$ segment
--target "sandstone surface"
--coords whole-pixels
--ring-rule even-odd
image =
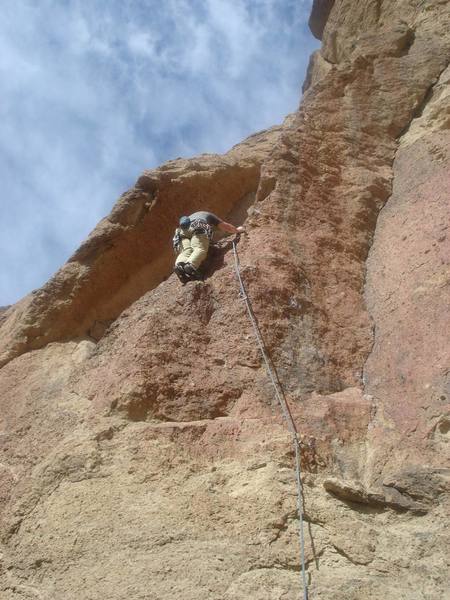
[[[144,293],[162,281],[170,271],[172,259],[171,240],[179,212],[188,213],[200,209],[206,202],[212,210],[239,221],[244,218],[245,207],[251,203],[258,186],[260,165],[271,150],[279,134],[280,126],[255,134],[223,156],[205,154],[193,159],[171,161],[154,170],[144,172],[131,190],[123,194],[109,215],[100,222],[88,238],[61,269],[40,289],[36,290],[5,312],[0,333],[2,345],[0,364],[4,364],[14,357],[32,349],[40,348],[50,342],[70,339],[87,334],[96,339],[100,338],[106,328],[123,310]]]
[[[301,107],[280,126],[252,136],[223,156],[204,155],[190,160],[177,159],[143,174],[73,256],[46,285],[0,315],[1,362],[0,379],[0,598],[7,600],[37,599],[132,600],[293,600],[302,597],[292,444],[271,388],[236,281],[231,243],[224,238],[214,250],[205,281],[181,286],[171,272],[171,233],[179,215],[207,207],[249,230],[238,246],[243,278],[266,345],[292,411],[301,441],[309,599],[364,600],[368,599],[441,600],[449,590],[449,550],[450,312],[449,166],[450,162],[450,7],[448,2],[411,0],[314,1],[310,24],[315,35],[323,39],[322,49],[312,58]]]

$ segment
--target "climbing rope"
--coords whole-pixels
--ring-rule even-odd
[[[246,307],[266,369],[274,390],[275,397],[281,408],[291,436],[295,454],[296,481],[297,487],[297,505],[299,521],[299,534],[301,561],[301,569],[303,589],[303,596],[304,600],[308,600],[308,590],[306,577],[304,531],[304,510],[303,512],[304,500],[303,487],[301,477],[301,452],[300,443],[297,430],[287,401],[282,390],[280,383],[266,351],[263,339],[247,293],[242,278],[240,270],[240,264],[236,245],[239,238],[232,241],[236,275],[240,286],[240,296],[244,300]]]

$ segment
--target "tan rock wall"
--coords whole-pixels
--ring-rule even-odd
[[[441,470],[448,466],[448,433],[450,422],[450,381],[449,377],[450,349],[447,333],[450,327],[449,294],[450,272],[449,207],[447,191],[450,185],[450,133],[446,118],[446,99],[449,90],[447,69],[429,93],[427,101],[402,138],[393,167],[394,177],[393,194],[380,215],[368,265],[367,298],[375,326],[374,346],[367,362],[365,373],[366,390],[377,399],[382,416],[373,432],[374,437],[381,436],[387,446],[399,446],[395,456],[383,459],[377,453],[376,461],[386,469],[386,461],[400,470],[403,466],[421,468],[427,455],[426,465]],[[374,465],[374,476],[380,476],[381,467]],[[374,443],[379,449],[380,445],[375,439]]]
[[[6,600],[113,599],[269,600],[301,598],[295,488],[291,443],[272,394],[235,281],[232,252],[226,242],[215,252],[206,281],[181,287],[170,272],[170,233],[178,214],[204,206],[246,222],[250,235],[239,244],[242,273],[269,352],[275,364],[301,436],[306,526],[306,559],[311,598],[441,600],[449,590],[448,571],[448,341],[448,128],[449,5],[445,2],[336,0],[326,21],[325,13],[332,3],[315,1],[316,35],[323,35],[323,49],[312,63],[303,106],[278,129],[252,137],[226,155],[173,162],[143,176],[48,285],[6,312],[1,322],[4,367],[0,370],[0,596]]]
[[[88,334],[98,339],[109,323],[117,317],[124,308],[163,280],[171,271],[172,258],[171,239],[180,214],[189,213],[204,207],[222,214],[224,218],[257,189],[261,163],[276,141],[281,128],[275,127],[270,130],[251,136],[224,156],[204,155],[195,159],[170,161],[156,170],[145,172],[139,179],[135,187],[120,198],[109,216],[102,220],[87,239],[68,261],[41,289],[34,292],[6,312],[0,326],[0,339],[2,346],[0,365],[28,350],[39,348],[50,342],[72,339]]]

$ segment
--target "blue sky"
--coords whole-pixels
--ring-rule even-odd
[[[251,133],[281,122],[284,116],[298,107],[302,82],[310,53],[319,46],[306,27],[312,0],[3,0],[0,24],[0,77],[3,85],[0,106],[0,178],[2,183],[0,237],[0,306],[10,304],[41,285],[59,268],[125,190],[132,186],[142,170],[180,156],[187,157],[206,152],[224,152]]]

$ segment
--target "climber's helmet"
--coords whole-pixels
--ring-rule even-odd
[[[185,216],[182,216],[179,221],[179,224],[182,229],[188,229],[190,225],[191,222],[189,217]]]

